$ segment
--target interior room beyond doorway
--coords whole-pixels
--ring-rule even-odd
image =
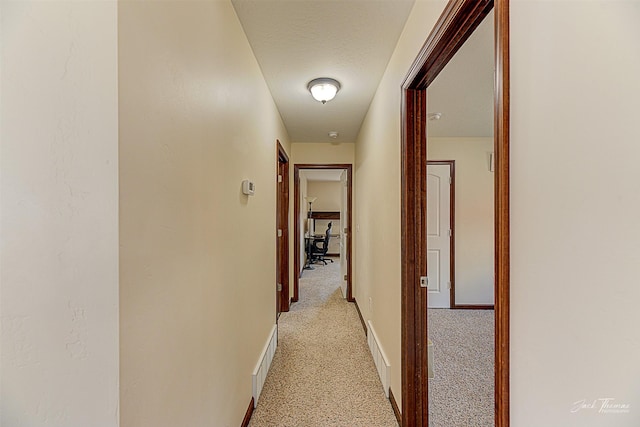
[[[340,263],[341,292],[344,298],[352,301],[350,282],[351,273],[350,234],[351,212],[351,164],[305,165],[295,164],[294,169],[294,254],[294,277],[293,302],[298,301],[299,287],[298,280],[305,272],[330,263]]]

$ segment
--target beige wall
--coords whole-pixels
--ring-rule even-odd
[[[428,138],[428,160],[455,160],[455,282],[456,304],[494,304],[494,174],[489,169],[489,156],[493,149],[493,138]]]
[[[2,55],[1,62],[1,222],[2,246],[0,258],[1,365],[0,425],[15,427],[59,426],[63,427],[118,426],[118,156],[117,11],[115,2],[0,2]]]
[[[397,402],[401,405],[401,356],[400,351],[401,337],[400,241],[400,127],[401,83],[444,6],[445,2],[417,1],[414,7],[367,114],[356,143],[354,228],[355,232],[355,277],[354,294],[365,320],[371,320],[381,345],[389,360],[391,367],[390,385]]]
[[[638,197],[640,138],[637,116],[640,109],[640,49],[640,2],[571,2],[513,1],[511,23],[511,228],[511,373],[512,425],[534,427],[545,425],[593,427],[600,426],[632,427],[638,425],[640,401],[640,343],[638,302],[640,298],[640,201]],[[614,397],[616,403],[631,403],[630,414],[604,414],[593,408],[571,413],[574,402]]]
[[[121,252],[121,426],[239,426],[252,396],[251,374],[275,320],[275,236],[276,138],[289,150],[288,137],[256,61],[229,1],[201,2],[119,2],[119,21]],[[254,197],[241,194],[241,181],[249,178],[257,184]]]
[[[319,197],[312,205],[314,211],[340,211],[342,195],[342,183],[339,181],[309,181],[307,191],[310,196]]]
[[[335,163],[342,163],[353,164],[355,156],[355,144],[351,143],[332,144],[328,143],[303,143],[295,142],[291,144],[292,156],[292,163],[299,164],[312,164]]]

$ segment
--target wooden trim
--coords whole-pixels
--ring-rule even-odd
[[[299,169],[294,163],[294,214],[293,218],[294,226],[294,271],[298,271],[300,272],[298,276],[294,275],[293,295],[291,297],[291,302],[297,302],[299,299],[299,278],[302,277],[303,271],[303,265],[300,264],[300,228],[299,224],[300,208],[300,193],[299,184],[300,180],[299,173]]]
[[[391,389],[389,389],[389,399],[394,413],[399,426],[402,427],[402,419],[400,411],[395,398]]]
[[[495,419],[496,427],[509,427],[510,389],[509,383],[510,369],[509,365],[510,357],[509,349],[510,345],[510,245],[509,181],[510,171],[509,159],[510,109],[509,38],[509,0],[496,0],[495,21],[496,81],[495,88],[494,127],[495,137],[495,227],[496,231],[495,238],[495,350]]]
[[[353,303],[354,303],[360,320],[364,331],[366,337],[368,334],[367,328],[364,319],[360,310],[357,302],[355,298],[353,299]]]
[[[431,83],[469,37],[493,7],[493,0],[450,0],[426,41],[404,80],[402,85],[403,89],[425,89]]]
[[[420,276],[426,275],[426,227],[424,226],[426,194],[426,127],[417,125],[426,121],[426,90],[405,89],[402,94],[402,124],[401,165],[402,169],[401,182],[401,368],[402,394],[402,425],[406,427],[415,427],[428,426],[428,405],[427,344],[426,290],[419,286]]]
[[[248,407],[242,422],[241,427],[248,427],[254,408],[254,398],[252,397],[250,402],[249,407]]]
[[[306,163],[300,163],[302,164],[297,164],[293,165],[301,169],[312,169],[316,170],[337,169],[351,169],[353,165],[350,163],[328,163],[324,164]]]
[[[312,211],[311,214],[311,218],[315,219],[326,220],[339,220],[340,218],[340,212],[318,211]]]
[[[428,382],[426,372],[427,335],[426,314],[426,291],[418,285],[420,276],[426,274],[426,241],[422,222],[426,212],[423,176],[426,163],[426,89],[480,23],[495,4],[495,39],[496,65],[494,145],[496,166],[495,173],[495,295],[495,426],[509,427],[509,27],[509,0],[450,0],[409,71],[402,86],[402,149],[401,264],[402,272],[401,276],[402,390],[402,426],[407,427],[428,427]]]
[[[451,181],[450,188],[450,230],[451,228],[450,247],[450,308],[455,308],[456,305],[455,300],[455,160],[427,160],[427,165],[449,165],[450,169],[450,177]]]
[[[294,164],[294,250],[295,254],[294,259],[294,271],[300,271],[300,277],[302,273],[299,254],[300,252],[300,228],[299,224],[300,208],[300,170],[309,169],[321,170],[324,169],[343,169],[347,171],[347,184],[348,188],[347,205],[347,213],[346,224],[340,224],[343,228],[347,227],[347,250],[346,254],[347,262],[347,301],[354,302],[352,287],[352,243],[353,239],[352,232],[352,219],[353,211],[352,200],[353,164]],[[299,299],[299,276],[294,275],[293,292],[293,296],[291,300],[296,303]]]
[[[452,309],[473,310],[494,310],[494,305],[492,304],[461,304],[459,305],[455,305]]]
[[[290,257],[289,244],[289,230],[290,226],[289,221],[289,157],[278,139],[276,140],[277,150],[277,165],[276,184],[277,202],[276,215],[278,223],[284,224],[282,228],[283,232],[281,238],[276,238],[276,251],[283,251],[280,255],[278,264],[276,267],[280,272],[280,280],[282,284],[282,289],[280,292],[280,312],[287,312],[290,310],[289,279],[289,261]],[[278,183],[277,176],[280,172],[280,164],[286,164],[287,166],[283,168],[283,182],[283,200],[279,200],[281,195],[278,189]]]

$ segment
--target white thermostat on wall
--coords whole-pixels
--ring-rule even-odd
[[[253,195],[255,192],[255,186],[254,182],[248,180],[244,180],[242,183],[242,190],[243,194],[248,195]]]

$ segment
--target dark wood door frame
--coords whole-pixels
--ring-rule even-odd
[[[355,302],[352,293],[352,164],[294,164],[294,254],[294,281],[292,302],[299,301],[299,279],[301,270],[300,255],[300,196],[300,170],[309,169],[321,170],[332,169],[344,169],[347,173],[347,217],[346,222],[341,220],[341,226],[347,229],[347,246],[346,250],[347,268],[347,301],[351,302]]]
[[[426,89],[489,12],[495,5],[495,60],[496,74],[494,100],[495,204],[495,426],[509,427],[509,0],[450,0],[409,71],[402,85],[402,154],[401,255],[402,259],[401,290],[402,427],[428,427],[427,330],[427,291],[419,285],[420,277],[426,275],[426,234],[424,224],[426,216],[426,164],[427,160],[426,115]]]
[[[276,229],[280,228],[282,231],[282,235],[276,238],[276,269],[277,273],[276,278],[276,286],[280,283],[282,287],[280,291],[276,288],[276,315],[278,316],[280,312],[288,312],[290,307],[289,288],[289,157],[278,139],[277,142],[277,158],[276,195],[277,199],[276,208],[276,216],[277,220]],[[281,180],[278,176],[282,176]]]

